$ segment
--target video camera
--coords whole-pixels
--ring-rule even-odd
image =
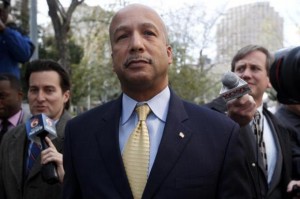
[[[277,98],[280,103],[287,104],[300,104],[300,46],[296,47],[281,49],[275,52],[275,59],[273,63],[270,68],[270,80],[272,85],[277,92]]]
[[[0,9],[4,9],[10,5],[10,0],[0,0]]]

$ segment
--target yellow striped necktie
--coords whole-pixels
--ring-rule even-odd
[[[123,153],[123,160],[126,172],[129,182],[134,199],[139,199],[142,197],[144,189],[146,185],[148,173],[150,154],[150,144],[148,130],[146,124],[146,119],[150,111],[150,107],[146,104],[137,107],[136,110],[139,120],[137,125],[134,130],[131,134],[128,140]]]

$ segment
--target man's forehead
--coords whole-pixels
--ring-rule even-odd
[[[35,72],[31,73],[29,80],[29,82],[30,84],[36,82],[42,83],[45,84],[49,82],[49,84],[55,84],[60,82],[60,78],[59,74],[55,71],[37,71],[39,72]]]
[[[122,23],[126,23],[126,20],[133,23],[134,22],[139,22],[139,19],[143,18],[144,23],[146,21],[144,20],[149,21],[145,23],[152,23],[158,25],[156,26],[161,26],[163,23],[161,19],[157,13],[152,9],[146,6],[140,5],[131,5],[133,6],[128,6],[124,8],[117,12],[113,19],[111,23],[111,28],[109,28],[113,31],[120,26],[122,26]]]

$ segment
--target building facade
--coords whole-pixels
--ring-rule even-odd
[[[216,38],[217,50],[217,57],[216,55],[217,63],[222,64],[220,65],[226,64],[228,68],[222,67],[228,69],[232,58],[237,51],[241,48],[249,44],[258,44],[263,46],[270,50],[271,52],[279,49],[283,47],[283,25],[284,21],[282,17],[270,6],[269,2],[258,2],[256,3],[248,4],[232,8],[228,10],[228,11],[217,26]]]

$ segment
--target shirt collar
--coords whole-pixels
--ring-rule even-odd
[[[263,113],[263,106],[262,105],[258,107],[257,110],[260,114],[262,119]]]
[[[22,110],[21,110],[15,114],[9,118],[8,117],[8,121],[11,122],[9,123],[15,127],[17,126],[21,118],[22,119],[21,117],[20,119],[22,112]],[[2,121],[1,119],[1,123],[2,125]]]
[[[137,104],[141,104],[146,103],[148,104],[151,110],[156,116],[158,118],[164,122],[166,121],[167,114],[168,112],[168,108],[170,97],[170,90],[168,86],[164,89],[158,94],[149,100],[147,101],[142,102],[138,102],[131,98],[123,92],[122,99],[122,108],[121,123],[122,125],[128,121],[134,110]]]

